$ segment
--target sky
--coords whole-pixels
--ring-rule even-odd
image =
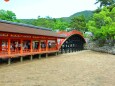
[[[5,0],[0,0],[0,9],[9,10],[15,13],[17,18],[20,19],[30,19],[37,18],[39,16],[44,17],[49,16],[53,18],[69,17],[71,15],[77,12],[83,11],[86,10],[94,10],[99,6],[94,4],[96,1],[97,0],[11,0],[8,2],[3,1]]]

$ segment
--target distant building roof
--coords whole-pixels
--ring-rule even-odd
[[[0,31],[3,32],[19,33],[24,34],[40,35],[47,36],[60,37],[64,37],[65,39],[65,37],[60,35],[55,32],[54,33],[51,29],[39,27],[31,25],[24,24],[20,23],[16,23],[3,20],[0,20]]]

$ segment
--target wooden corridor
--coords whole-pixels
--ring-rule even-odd
[[[85,41],[82,35],[79,31],[64,32],[58,33],[52,31],[52,30],[45,28],[43,28],[35,26],[23,24],[0,20],[0,59],[8,59],[8,63],[10,64],[11,63],[11,59],[14,58],[20,57],[21,62],[25,56],[30,56],[31,60],[34,55],[39,55],[39,58],[41,54],[46,54],[46,58],[47,57],[49,53],[55,53],[57,54],[60,50],[63,54],[63,52],[72,51],[76,49],[82,50],[83,49],[83,45],[85,42]]]

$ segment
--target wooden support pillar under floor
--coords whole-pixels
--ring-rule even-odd
[[[8,65],[12,64],[11,63],[11,58],[8,58]]]
[[[23,57],[21,55],[20,59],[20,62],[23,62]]]
[[[69,54],[71,52],[70,49],[70,43],[69,46]]]
[[[58,52],[56,52],[55,54],[57,57],[58,53]]]
[[[33,60],[33,55],[30,55],[30,60]]]
[[[63,48],[61,46],[61,54],[63,54]]]
[[[46,59],[48,57],[48,53],[46,53]]]
[[[38,58],[41,59],[41,54],[40,55],[39,53]]]

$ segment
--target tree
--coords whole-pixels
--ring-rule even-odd
[[[34,20],[32,24],[38,26],[49,28],[52,28],[54,23],[52,19],[52,18],[49,17],[43,18],[38,17],[38,19]]]
[[[55,24],[54,22],[53,30],[65,31],[67,29],[69,25],[67,22],[62,21],[62,19],[61,19],[54,20]]]
[[[93,19],[88,22],[87,25],[88,30],[92,32],[94,36],[94,39],[99,39],[106,40],[107,39],[114,40],[115,32],[115,19],[114,21],[115,17],[115,6],[112,10],[111,12],[108,8],[107,10],[107,7],[102,7],[104,8],[100,11],[102,12],[96,13],[93,15]]]
[[[39,26],[43,27],[50,28],[55,31],[60,30],[66,30],[67,26],[68,28],[68,23],[63,21],[61,20],[63,19],[57,19],[49,17],[44,18],[40,18],[40,17],[36,20],[34,20],[33,25]]]
[[[70,26],[72,28],[78,30],[82,32],[85,32],[87,30],[86,25],[86,21],[84,16],[82,14],[81,16],[75,17],[71,19]]]
[[[94,4],[100,3],[100,7],[105,6],[109,6],[115,3],[115,0],[96,0],[96,3]]]
[[[2,10],[0,10],[0,19],[3,20],[13,21],[17,21],[15,13],[11,12],[13,11],[6,10],[8,11]]]

